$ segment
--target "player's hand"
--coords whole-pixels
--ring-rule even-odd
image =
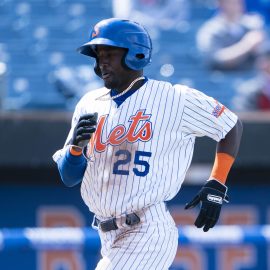
[[[203,227],[204,232],[208,231],[210,228],[214,227],[217,222],[219,218],[220,213],[223,201],[228,202],[228,196],[226,195],[227,191],[227,187],[219,182],[215,180],[209,180],[202,188],[199,192],[190,202],[186,204],[185,209],[189,209],[194,207],[200,203],[201,203],[201,206],[199,214],[194,224],[196,227],[201,228]]]
[[[74,129],[72,140],[71,140],[70,144],[74,146],[78,146],[80,148],[84,148],[88,143],[91,138],[92,134],[96,131],[97,120],[98,114],[96,113],[92,114],[88,114],[81,116],[75,128]]]

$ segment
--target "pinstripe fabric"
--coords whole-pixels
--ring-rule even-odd
[[[73,129],[81,115],[88,113],[98,112],[99,118],[97,130],[93,136],[94,144],[93,155],[94,161],[88,163],[81,186],[81,194],[84,201],[91,211],[101,220],[105,220],[111,217],[120,217],[127,213],[143,210],[142,222],[134,227],[123,228],[105,233],[100,232],[103,257],[96,270],[123,269],[158,269],[163,270],[168,268],[172,262],[176,252],[177,242],[177,232],[170,214],[165,210],[163,202],[172,199],[180,189],[192,159],[194,146],[196,137],[207,136],[217,141],[223,139],[237,121],[237,116],[215,100],[199,91],[180,85],[173,86],[167,82],[153,80],[149,79],[144,85],[130,96],[118,107],[114,100],[102,101],[95,99],[109,90],[102,88],[88,93],[80,101],[76,107],[73,117],[71,129],[66,141],[67,145],[73,133]],[[67,151],[66,146],[54,155],[55,161]]]
[[[178,244],[178,232],[172,217],[166,209],[164,203],[159,203],[161,204],[154,205],[144,210],[141,216],[141,223],[131,228],[127,227],[118,229],[118,230],[105,233],[99,231],[102,245],[102,258],[97,267],[96,270],[120,270],[124,269],[135,270],[167,270],[172,263],[175,256]]]
[[[149,79],[143,86],[129,97],[118,107],[113,100],[105,101],[95,100],[108,90],[103,88],[90,92],[83,97],[76,107],[73,117],[71,130],[66,141],[66,145],[73,134],[73,129],[81,115],[88,113],[98,112],[99,118],[104,117],[105,121],[100,136],[101,142],[105,145],[103,150],[99,150],[96,143],[94,153],[94,162],[89,162],[84,177],[81,187],[81,195],[89,209],[101,218],[121,215],[125,213],[139,210],[146,206],[172,199],[180,189],[183,181],[192,159],[194,145],[196,137],[207,136],[217,141],[221,140],[237,122],[237,116],[227,109],[218,117],[213,113],[217,105],[217,101],[201,92],[182,85],[173,86],[167,82],[153,80]],[[147,121],[142,120],[138,122],[133,135],[147,122],[151,122],[151,137],[145,141],[140,138],[132,142],[127,139],[118,144],[114,144],[108,139],[115,128],[123,128],[127,134],[132,124],[132,118],[139,112],[148,117]],[[145,164],[149,167],[149,171],[146,175],[135,174],[136,170],[142,172],[146,169]],[[66,151],[65,147],[54,155],[55,160]],[[124,173],[114,173],[115,166]],[[147,153],[152,156],[138,156],[138,153]],[[126,160],[126,163],[118,164],[119,160]]]

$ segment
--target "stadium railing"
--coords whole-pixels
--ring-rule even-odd
[[[82,228],[69,227],[47,228],[6,228],[0,229],[0,250],[16,250],[21,249],[48,250],[68,250],[86,248],[86,249],[97,250],[100,246],[100,241],[97,233],[94,229],[86,227]],[[245,226],[229,225],[220,225],[212,229],[206,233],[193,226],[183,226],[179,228],[179,241],[182,245],[197,244],[204,246],[211,245],[228,245],[251,244],[261,245],[270,244],[270,225]]]

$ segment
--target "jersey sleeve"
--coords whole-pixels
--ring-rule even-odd
[[[187,88],[185,90],[185,98],[183,111],[182,126],[183,131],[188,135],[192,135],[198,137],[206,136],[211,138],[218,142],[225,137],[227,133],[231,130],[236,123],[238,118],[237,116],[222,104],[213,98],[195,89]]]
[[[73,114],[71,123],[71,127],[70,129],[64,145],[62,149],[60,149],[54,153],[53,158],[53,159],[56,163],[60,158],[64,157],[66,152],[69,147],[68,146],[70,141],[71,141],[73,134],[74,129],[79,120],[80,117],[82,113],[82,108],[81,103],[82,105],[82,99],[76,106]]]

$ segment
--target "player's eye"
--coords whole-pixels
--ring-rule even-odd
[[[99,59],[104,58],[108,59],[109,58],[111,57],[111,53],[109,52],[103,52],[97,55]]]

